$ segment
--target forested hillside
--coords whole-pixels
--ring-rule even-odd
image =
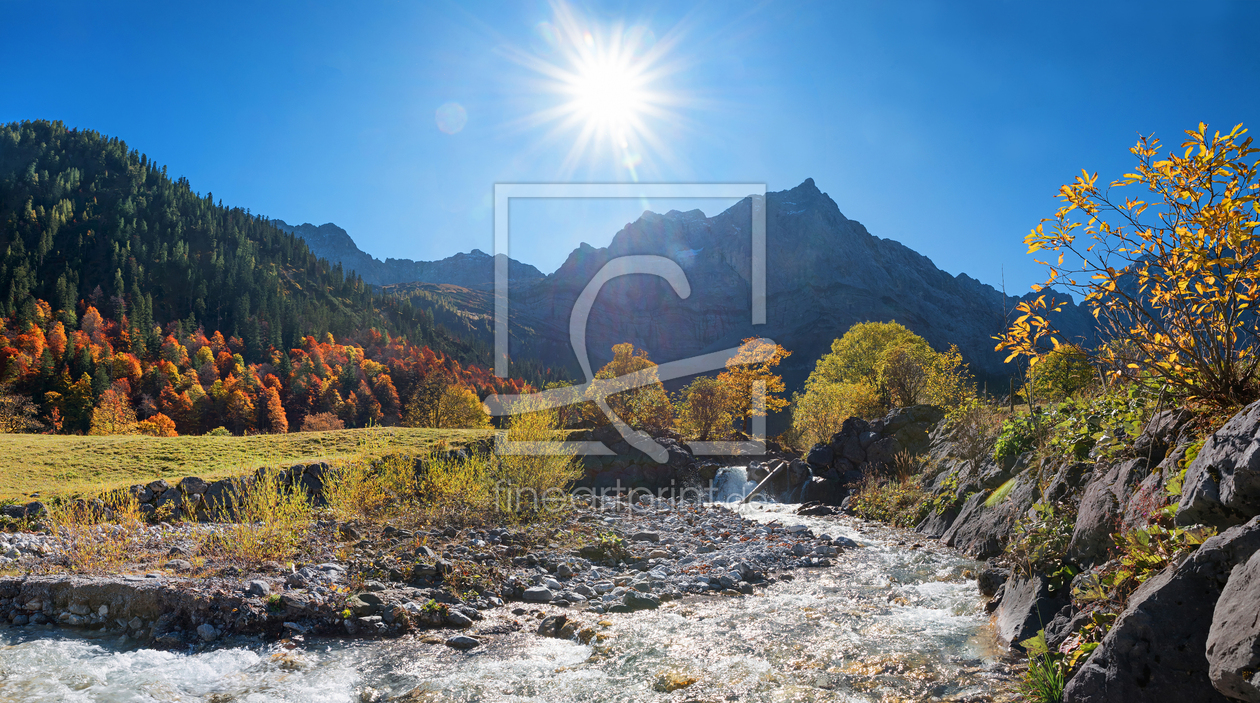
[[[193,407],[203,392],[215,402],[178,421],[181,431],[198,431],[226,423],[241,431],[279,425],[264,418],[266,376],[270,373],[288,414],[325,411],[341,414],[348,423],[398,420],[390,392],[375,388],[386,369],[411,377],[437,364],[476,389],[506,385],[468,363],[490,357],[482,342],[460,340],[434,324],[431,315],[398,298],[373,292],[359,277],[312,255],[303,241],[243,209],[226,207],[193,191],[187,179],[171,180],[163,168],[118,140],[45,120],[0,125],[0,332],[0,381],[37,400],[45,417],[58,403],[67,429],[88,429],[85,414],[116,381],[128,380],[130,397],[143,416],[162,405],[163,394],[187,394]],[[234,381],[256,412],[248,419],[242,402],[229,419],[230,387],[216,401],[214,384],[227,384]],[[321,383],[314,399],[308,382],[299,383],[304,363]],[[356,394],[360,406],[380,405],[378,411],[343,407]],[[90,385],[91,398],[66,399],[85,390]],[[57,392],[55,404],[45,396]]]

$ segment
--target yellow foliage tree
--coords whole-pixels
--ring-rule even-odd
[[[1058,348],[1050,350],[1029,372],[1030,378],[1022,390],[1026,398],[1030,394],[1037,402],[1060,402],[1088,385],[1094,380],[1094,369],[1090,362],[1089,354],[1079,345],[1071,344],[1061,344]]]
[[[1143,136],[1130,151],[1137,159],[1137,168],[1101,191],[1095,174],[1084,173],[1058,191],[1063,204],[1052,218],[1043,219],[1025,239],[1030,254],[1041,252],[1048,274],[1037,298],[1018,304],[1018,316],[999,339],[998,349],[1009,350],[1008,360],[1025,356],[1033,367],[1051,350],[1067,342],[1048,317],[1063,306],[1048,289],[1054,287],[1083,296],[1109,342],[1091,354],[1117,371],[1142,371],[1161,379],[1176,396],[1227,406],[1247,402],[1258,397],[1256,377],[1260,359],[1256,303],[1260,293],[1260,211],[1256,153],[1241,124],[1227,134],[1210,133],[1202,122],[1181,144],[1183,151],[1160,156],[1160,140]],[[1131,356],[1117,354],[1117,349],[1133,350]]]
[[[696,379],[679,393],[676,409],[678,427],[685,437],[702,441],[707,441],[716,437],[724,437],[730,432],[733,416],[730,399],[725,386],[714,378],[702,377]]]
[[[749,431],[752,417],[780,410],[787,406],[789,401],[775,394],[784,392],[785,386],[781,376],[772,371],[791,353],[780,345],[757,338],[746,338],[742,343],[737,354],[726,362],[726,371],[717,377],[717,381],[725,390],[735,417],[743,419],[745,432]],[[764,384],[764,392],[760,398],[756,394],[757,383]],[[757,401],[764,399],[764,412],[757,410]]]
[[[833,341],[830,352],[819,359],[807,382],[856,383],[864,382],[879,387],[879,362],[885,351],[895,347],[913,347],[930,350],[930,346],[923,338],[896,322],[868,322],[855,324],[841,337]]]
[[[875,418],[884,414],[885,408],[875,388],[866,382],[850,383],[824,383],[808,385],[804,394],[798,394],[794,397],[793,410],[793,425],[794,443],[802,450],[809,448],[820,441],[824,441],[840,429],[844,421],[850,417]]]
[[[103,392],[100,401],[92,412],[89,434],[94,435],[117,435],[136,434],[138,430],[138,423],[136,414],[125,394],[112,387]]]
[[[440,423],[435,427],[448,428],[483,429],[490,426],[488,413],[482,403],[471,389],[462,386],[450,385],[445,388],[439,401],[438,417]]]
[[[666,392],[656,375],[656,364],[650,361],[645,350],[636,350],[631,342],[613,346],[614,358],[594,375],[596,379],[612,379],[633,373],[644,372],[649,375],[649,384],[608,396],[606,400],[612,410],[626,423],[636,429],[648,430],[670,428],[673,423],[673,409]],[[588,420],[600,425],[607,424],[608,420],[598,407],[593,402],[584,404]],[[592,384],[588,389],[588,399],[593,399],[598,390],[598,384]]]

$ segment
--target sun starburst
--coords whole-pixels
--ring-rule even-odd
[[[676,127],[684,121],[677,111],[683,101],[665,86],[668,77],[678,72],[681,66],[670,50],[677,42],[677,31],[659,41],[647,26],[618,24],[602,26],[577,14],[566,3],[553,4],[553,21],[540,23],[535,28],[537,40],[531,50],[514,52],[513,59],[533,72],[530,90],[551,98],[549,104],[524,118],[525,127],[547,126],[551,128],[538,147],[547,148],[560,141],[570,145],[562,167],[563,175],[570,175],[581,165],[612,164],[637,181],[645,161],[672,161],[672,155],[653,126],[667,121]]]

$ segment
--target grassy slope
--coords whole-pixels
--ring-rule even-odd
[[[159,478],[176,479],[191,475],[209,479],[239,475],[259,466],[282,466],[396,451],[423,450],[441,440],[457,445],[491,434],[483,430],[442,430],[393,427],[241,437],[192,436],[172,438],[157,438],[141,436],[71,436],[20,434],[0,434],[0,499],[19,498],[37,491],[44,498],[54,495],[80,493],[151,481]]]

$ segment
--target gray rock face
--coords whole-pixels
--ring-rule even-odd
[[[987,597],[993,597],[1009,578],[1011,574],[1010,569],[991,567],[985,569],[980,572],[977,578],[977,586],[981,594]]]
[[[1212,686],[1206,649],[1213,616],[1221,590],[1234,566],[1248,560],[1260,549],[1260,517],[1207,540],[1197,551],[1148,580],[1130,596],[1129,604],[1083,667],[1066,685],[1064,703],[1099,703],[1117,701],[1164,701],[1223,702],[1227,699]]]
[[[1118,463],[1088,483],[1082,497],[1073,535],[1067,549],[1068,558],[1085,569],[1106,560],[1106,555],[1112,546],[1111,537],[1133,490],[1133,486],[1145,476],[1146,461],[1143,457]]]
[[[1134,442],[1134,451],[1137,456],[1146,459],[1149,466],[1157,466],[1178,442],[1182,430],[1193,416],[1184,409],[1162,411],[1153,416],[1148,422],[1142,433]]]
[[[628,341],[648,350],[653,360],[672,360],[733,347],[749,336],[768,336],[794,352],[780,367],[789,389],[798,389],[833,340],[856,322],[897,320],[941,350],[956,343],[972,370],[984,374],[1004,374],[1003,355],[994,351],[991,337],[1005,327],[1004,314],[1020,301],[965,275],[953,276],[938,269],[929,259],[894,241],[871,235],[863,225],[844,216],[835,202],[808,179],[794,189],[766,194],[767,325],[754,327],[751,322],[751,199],[745,199],[712,218],[697,210],[660,215],[649,212],[617,233],[605,249],[581,244],[557,271],[532,284],[513,286],[513,315],[522,315],[519,357],[549,360],[549,364],[577,367],[567,332],[572,304],[597,271],[614,258],[629,255],[658,255],[673,259],[687,275],[692,295],[681,300],[667,283],[657,277],[624,276],[603,287],[592,313],[586,339],[596,368],[610,359],[612,345]],[[1092,339],[1093,319],[1081,308],[1070,304],[1055,320],[1068,337]]]
[[[1028,578],[1019,574],[1012,574],[1005,585],[1002,601],[998,607],[995,622],[999,639],[1013,648],[1019,648],[1019,642],[1034,636],[1053,621],[1057,612],[1068,604],[1063,593],[1051,593],[1049,580],[1043,575],[1038,574]]]
[[[1224,527],[1241,524],[1260,513],[1260,400],[1246,407],[1206,440],[1197,456],[1188,468],[1176,519],[1179,525],[1203,524]]]
[[[971,496],[963,505],[951,526],[941,537],[942,542],[978,559],[987,559],[1001,554],[1016,522],[1041,497],[1035,471],[1027,470],[1016,476],[1016,482],[1009,495],[1001,502],[991,508],[984,506],[990,492],[983,491]]]
[[[1256,551],[1246,563],[1234,568],[1216,604],[1206,649],[1210,678],[1214,687],[1226,696],[1251,703],[1260,703],[1260,551]]]

